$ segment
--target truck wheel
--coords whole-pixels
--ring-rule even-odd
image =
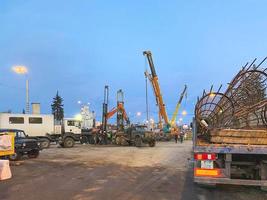
[[[125,138],[121,138],[121,145],[124,146],[129,146],[129,144]]]
[[[150,147],[155,147],[156,143],[155,141],[150,141],[149,144]]]
[[[137,147],[141,147],[142,145],[142,141],[141,137],[136,137],[135,140],[135,146]]]
[[[22,156],[22,154],[20,153],[15,152],[15,154],[9,156],[9,160],[12,161],[16,161],[21,160]]]
[[[32,150],[28,152],[28,158],[37,158],[39,155],[39,150]]]
[[[87,137],[86,136],[82,136],[80,139],[80,143],[82,144],[86,144],[87,142]]]
[[[69,137],[67,137],[66,139],[65,137],[64,143],[64,147],[67,148],[72,148],[74,146],[75,142],[73,138]]]
[[[89,136],[89,144],[94,144],[95,141],[93,136]]]
[[[41,144],[42,149],[45,149],[50,147],[50,140],[46,138],[44,138]]]
[[[121,145],[121,139],[118,135],[115,139],[115,144],[117,145]]]

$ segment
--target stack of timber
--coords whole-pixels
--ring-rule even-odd
[[[267,130],[255,130],[235,129],[215,129],[210,132],[211,138],[210,137],[210,142],[218,144],[236,144],[263,145],[267,145]]]

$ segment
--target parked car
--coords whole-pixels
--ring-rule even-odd
[[[27,136],[23,130],[15,129],[0,129],[0,133],[3,132],[11,132],[15,133],[15,154],[14,154],[8,157],[12,161],[20,160],[22,157],[22,156],[26,155],[30,158],[36,158],[39,156],[39,152],[41,149],[41,142],[36,138],[31,137]]]

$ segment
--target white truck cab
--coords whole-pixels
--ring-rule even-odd
[[[65,118],[64,121],[64,126],[65,132],[68,132],[76,134],[81,134],[81,125],[82,121],[80,120],[78,120],[74,118]]]

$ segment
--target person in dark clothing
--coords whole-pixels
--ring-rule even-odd
[[[180,133],[180,143],[183,143],[184,139],[184,132],[182,130]]]
[[[175,134],[175,143],[179,142],[178,141],[178,134]]]

